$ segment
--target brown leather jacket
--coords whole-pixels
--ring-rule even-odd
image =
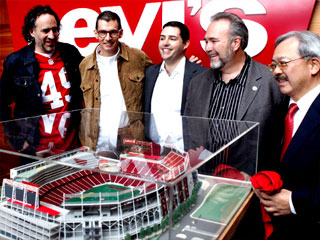
[[[100,109],[100,78],[96,58],[96,49],[92,54],[88,56],[81,62],[80,67],[81,78],[82,80],[81,87],[83,94],[85,104],[85,108],[82,113],[82,119],[80,131],[80,137],[82,144],[91,148],[91,149],[95,149],[98,138],[99,128],[99,118],[100,110],[93,111],[88,109]],[[144,73],[146,67],[153,63],[150,59],[143,51],[130,47],[123,43],[120,43],[120,53],[117,60],[119,78],[124,98],[126,105],[127,111],[138,112],[142,112],[142,100]],[[131,124],[138,119],[130,119]],[[139,118],[139,125],[143,124],[142,123]]]

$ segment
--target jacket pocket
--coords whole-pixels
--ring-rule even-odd
[[[142,81],[144,77],[144,73],[142,72],[132,72],[134,73],[129,73],[128,75],[128,79],[135,82],[140,82]]]
[[[85,93],[91,90],[92,88],[92,86],[90,85],[85,84],[81,84],[81,86],[80,86],[82,91],[84,92],[82,93]]]
[[[93,108],[94,106],[94,99],[93,86],[91,85],[83,84],[82,83],[80,87],[83,93],[83,95],[84,103],[86,108]]]
[[[13,78],[15,79],[13,80],[15,85],[19,87],[26,88],[32,85],[34,81],[34,78],[30,76],[26,77],[17,77],[19,76]]]

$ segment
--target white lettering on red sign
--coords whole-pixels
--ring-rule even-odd
[[[169,21],[179,21],[184,23],[185,13],[184,1],[169,1],[163,2],[146,3],[145,7],[142,13],[134,34],[131,30],[126,17],[121,6],[103,7],[100,8],[101,12],[107,10],[115,12],[119,15],[124,32],[122,41],[133,47],[141,49],[143,46],[162,3],[162,25]],[[61,20],[62,27],[60,37],[61,41],[76,45],[75,38],[93,38],[96,19],[99,13],[91,9],[85,8],[77,8],[66,13]],[[203,6],[200,16],[200,25],[205,31],[209,24],[209,20],[211,16],[218,12],[233,8],[237,8],[243,10],[246,15],[255,14],[266,14],[266,10],[262,4],[257,0],[244,0],[240,1],[236,0],[214,0]],[[258,54],[263,50],[267,43],[268,38],[266,29],[260,24],[254,21],[243,19],[248,28],[250,37],[246,51],[250,56],[254,56]],[[92,53],[97,45],[97,43],[89,43],[86,47],[82,48],[78,47],[81,54],[86,56]],[[193,7],[191,15],[196,14],[201,7],[201,1],[197,0],[188,0],[188,6]],[[75,28],[75,23],[82,18],[87,23],[87,27]],[[203,49],[204,49],[204,41],[199,41]]]

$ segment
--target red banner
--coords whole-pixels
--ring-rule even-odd
[[[170,0],[163,1],[151,0],[137,0],[133,1],[123,0],[57,0],[53,1],[45,0],[7,0],[8,9],[14,48],[16,50],[26,45],[21,33],[24,17],[31,7],[39,4],[44,5],[49,4],[57,13],[61,20],[62,25],[60,37],[60,41],[76,45],[84,56],[92,53],[97,43],[93,33],[98,14],[105,10],[110,10],[115,12],[120,16],[124,33],[122,40],[131,46],[141,49],[147,53],[154,63],[160,63],[161,59],[158,49],[158,42],[162,25],[171,20],[175,20],[185,23],[190,30],[190,37],[191,43],[187,51],[187,56],[195,55],[202,59],[205,66],[209,66],[209,61],[202,47],[202,41],[211,15],[221,11],[229,11],[238,14],[245,22],[249,30],[249,43],[246,50],[248,54],[258,61],[266,64],[270,63],[274,48],[274,41],[280,35],[292,30],[307,30],[316,0],[280,0],[276,1],[264,0]]]

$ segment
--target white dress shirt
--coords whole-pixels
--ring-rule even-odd
[[[97,151],[104,150],[108,150],[112,151],[115,150],[117,141],[118,130],[119,126],[120,128],[127,124],[128,120],[126,116],[127,115],[122,112],[126,111],[126,107],[118,75],[117,58],[120,51],[120,47],[117,52],[114,56],[108,57],[104,57],[99,54],[100,49],[98,46],[96,53],[96,57],[99,70],[100,80],[100,102],[101,100],[100,109],[99,134],[98,138],[97,147]]]
[[[298,111],[295,113],[294,117],[294,121],[293,132],[292,137],[293,137],[301,124],[303,120],[311,105],[319,94],[320,94],[320,84],[318,85],[306,94],[296,102],[292,99],[290,99],[289,105],[289,107],[291,103],[296,103],[298,107]],[[290,203],[290,209],[293,214],[296,214],[296,212],[292,202],[292,198],[290,194],[289,205]]]
[[[151,121],[151,123],[156,125],[157,132],[151,138],[162,146],[167,145],[172,145],[180,150],[184,150],[183,142],[182,127],[182,122],[180,117],[183,86],[186,59],[184,56],[179,63],[170,76],[165,69],[164,62],[162,64],[160,68],[158,77],[154,88],[152,97],[151,102],[151,112],[154,118],[154,122]]]

